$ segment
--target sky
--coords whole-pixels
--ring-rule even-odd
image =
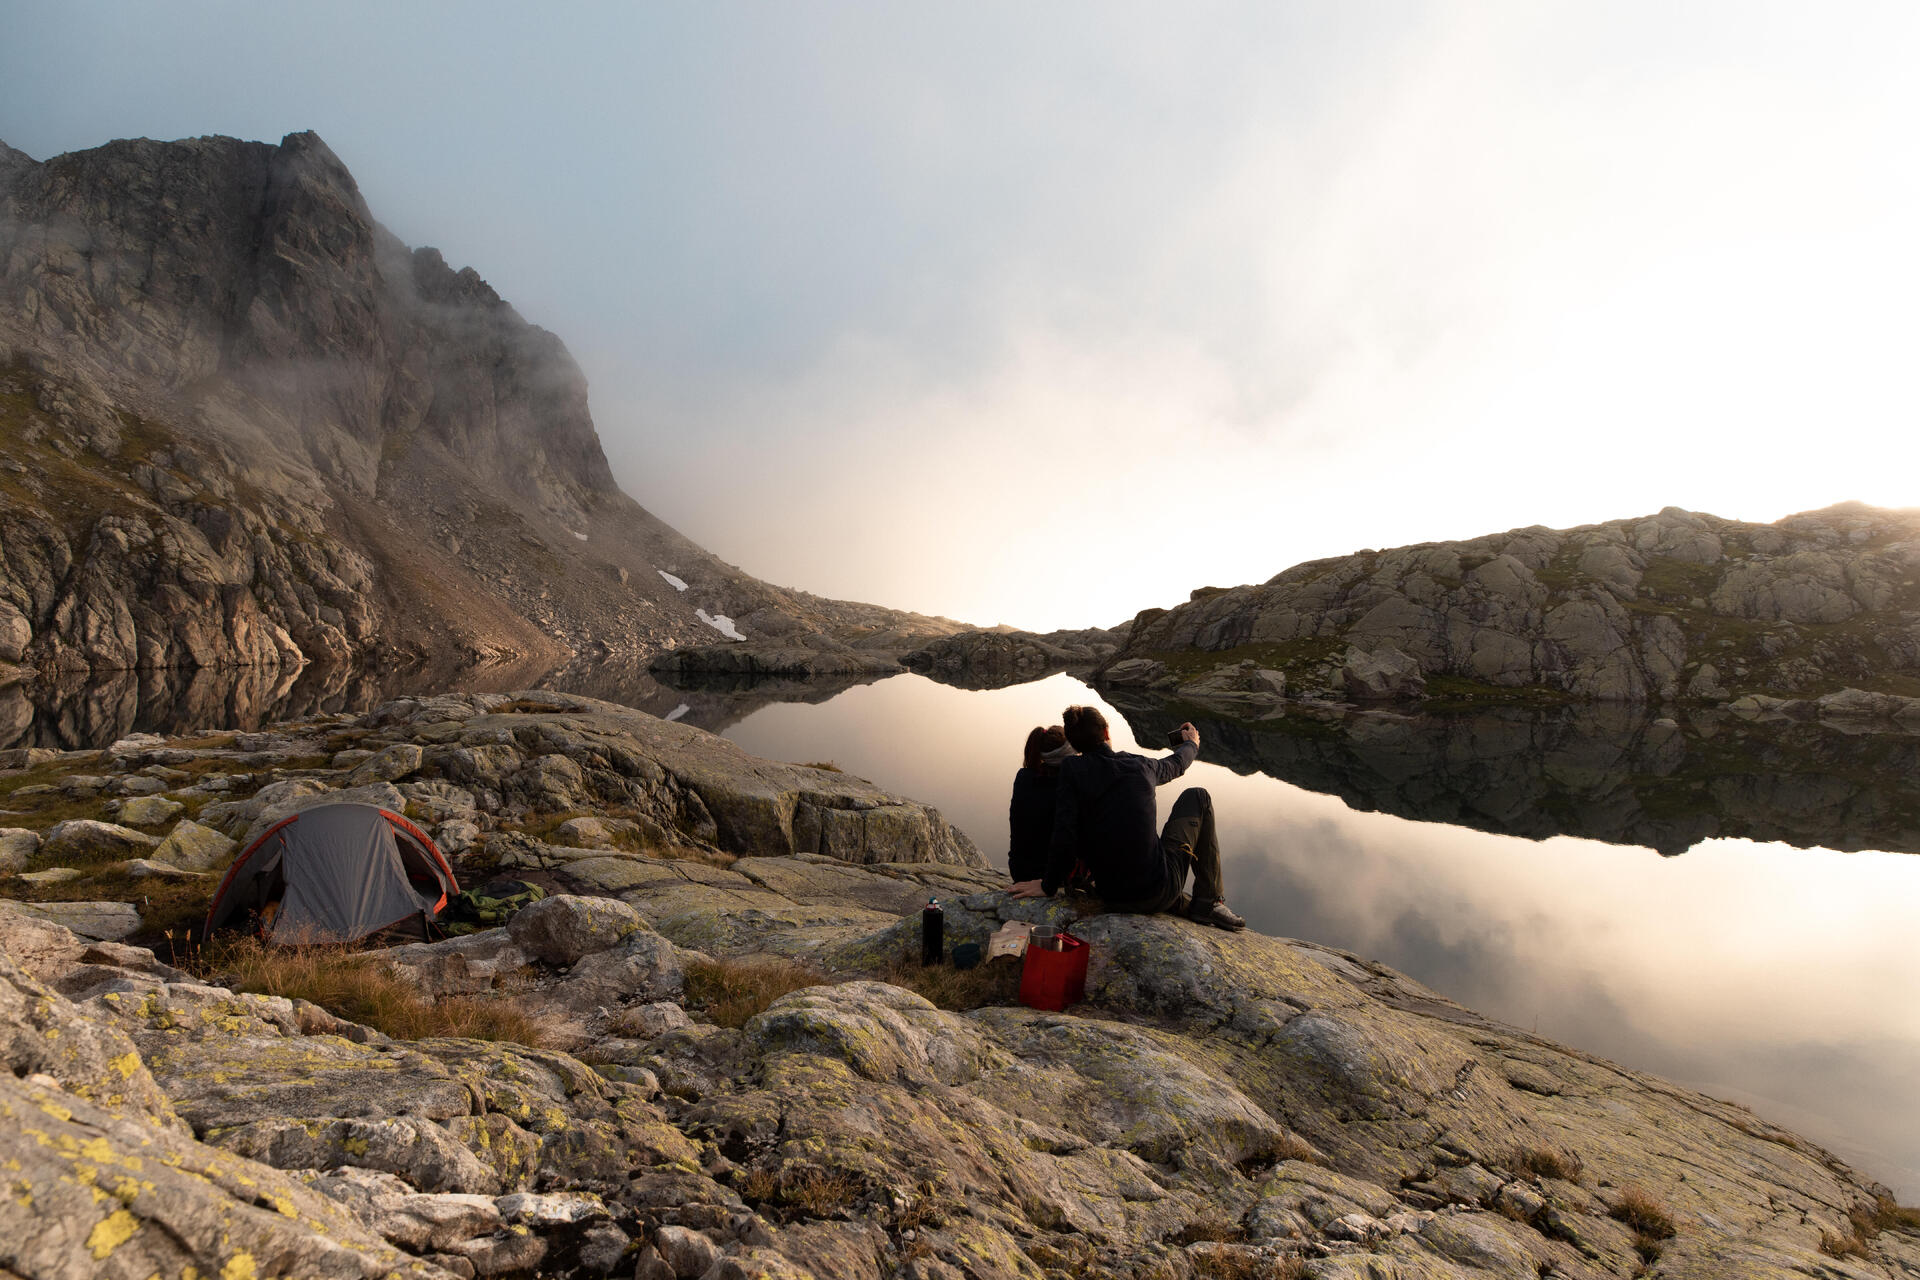
[[[1045,629],[1113,624],[1203,586],[1260,581],[1303,559],[1538,524],[1561,527],[1679,507],[1757,521],[1846,500],[1920,506],[1920,75],[1920,5],[1734,3],[920,3],[908,5],[45,4],[0,0],[0,139],[39,158],[121,137],[319,133],[353,170],[374,213],[401,238],[476,269],[530,320],[560,334],[586,371],[602,443],[626,492],[726,560],[778,584],[986,623]]]

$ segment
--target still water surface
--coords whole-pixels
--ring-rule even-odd
[[[1559,1041],[1754,1107],[1761,1115],[1823,1143],[1911,1203],[1920,1190],[1920,963],[1912,912],[1920,897],[1920,856],[1709,837],[1671,858],[1647,848],[1562,835],[1536,840],[1351,808],[1341,798],[1210,764],[1205,740],[1198,764],[1162,793],[1162,814],[1182,785],[1205,785],[1215,798],[1231,903],[1260,931],[1328,943],[1386,962],[1472,1008]],[[848,689],[819,704],[771,703],[724,728],[726,735],[757,754],[798,761],[831,759],[849,771],[939,807],[996,863],[1005,866],[1007,797],[1026,731],[1053,722],[1070,702],[1103,704],[1093,690],[1067,675],[995,691],[964,691],[909,675]],[[1156,754],[1163,748],[1138,744],[1119,710],[1106,706],[1117,746]]]

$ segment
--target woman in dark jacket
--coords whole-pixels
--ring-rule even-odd
[[[1009,872],[1014,882],[1038,878],[1044,870],[1053,829],[1059,774],[1059,762],[1073,753],[1060,726],[1035,727],[1026,738],[1022,768],[1016,773],[1009,813],[1010,831]]]

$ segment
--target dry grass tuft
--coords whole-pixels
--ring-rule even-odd
[[[1583,1161],[1578,1155],[1547,1147],[1523,1147],[1515,1149],[1508,1157],[1507,1164],[1512,1171],[1522,1176],[1545,1177],[1571,1182],[1578,1182],[1583,1171]]]
[[[1888,1230],[1908,1234],[1920,1234],[1920,1209],[1901,1206],[1889,1196],[1878,1196],[1872,1206],[1857,1206],[1848,1214],[1858,1233],[1867,1239]]]
[[[1890,1197],[1880,1196],[1871,1204],[1856,1205],[1848,1214],[1849,1229],[1843,1235],[1822,1230],[1820,1251],[1835,1258],[1868,1257],[1871,1241],[1884,1231],[1894,1231],[1906,1234],[1920,1234],[1920,1210],[1901,1206]]]
[[[686,995],[689,1006],[700,1008],[715,1025],[738,1028],[782,996],[804,988],[829,984],[831,980],[814,968],[799,962],[768,957],[693,961],[686,967]]]
[[[946,1206],[942,1202],[934,1185],[924,1180],[919,1183],[916,1197],[895,1213],[893,1224],[894,1232],[917,1231],[922,1227],[940,1228],[946,1225],[948,1218]]]
[[[1820,1239],[1820,1251],[1833,1258],[1855,1257],[1864,1259],[1869,1256],[1867,1239],[1856,1228],[1844,1234],[1837,1235],[1822,1229]]]
[[[739,855],[716,849],[687,845],[677,845],[657,851],[653,856],[666,860],[693,862],[721,869],[731,868],[738,859]]]
[[[1201,1219],[1190,1223],[1176,1232],[1164,1238],[1168,1242],[1182,1246],[1202,1242],[1238,1242],[1245,1238],[1246,1230],[1240,1223],[1221,1219]]]
[[[848,1173],[811,1167],[788,1167],[780,1170],[752,1169],[736,1175],[733,1181],[733,1190],[748,1202],[787,1211],[790,1216],[830,1217],[848,1210],[865,1192],[859,1179]]]
[[[1254,1254],[1228,1249],[1193,1250],[1188,1256],[1194,1275],[1202,1280],[1301,1280],[1309,1274],[1304,1260],[1298,1257],[1287,1257],[1274,1262]]]
[[[871,975],[878,980],[913,991],[940,1008],[949,1011],[962,1011],[986,1007],[1004,1007],[1017,1005],[1022,966],[1020,960],[1010,957],[999,957],[968,970],[955,969],[949,962],[926,967],[910,960],[899,960]]]
[[[203,977],[216,977],[235,990],[306,1000],[341,1018],[364,1025],[401,1040],[449,1037],[515,1042],[541,1048],[550,1038],[546,1028],[511,996],[457,996],[428,1001],[395,975],[385,962],[339,947],[277,948],[251,938],[209,945],[190,958],[188,966]]]
[[[1276,1145],[1274,1152],[1274,1158],[1279,1161],[1296,1161],[1313,1164],[1325,1164],[1325,1158],[1312,1144],[1297,1134],[1287,1131]]]
[[[1610,1216],[1626,1225],[1639,1236],[1656,1243],[1673,1237],[1677,1232],[1677,1224],[1669,1210],[1648,1192],[1637,1186],[1624,1187],[1609,1212]]]

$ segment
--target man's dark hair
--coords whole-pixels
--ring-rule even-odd
[[[1024,748],[1023,763],[1026,768],[1035,769],[1047,767],[1042,758],[1043,753],[1055,750],[1066,744],[1065,734],[1060,726],[1034,728],[1027,737]]]
[[[1079,752],[1088,752],[1108,740],[1108,723],[1102,713],[1096,708],[1088,706],[1069,706],[1063,713],[1063,726],[1067,741]]]

